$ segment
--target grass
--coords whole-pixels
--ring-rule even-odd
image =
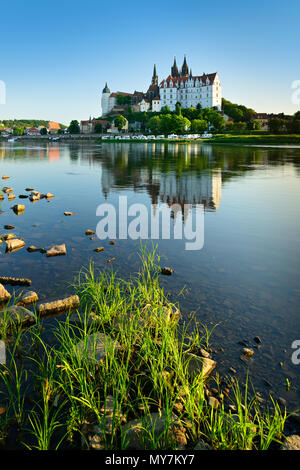
[[[141,269],[132,280],[118,279],[114,271],[95,273],[93,265],[79,273],[73,288],[80,297],[81,312],[67,314],[63,319],[58,319],[54,329],[55,347],[44,341],[42,324],[38,322],[28,329],[14,332],[9,364],[0,371],[0,388],[7,412],[0,422],[0,436],[5,444],[9,429],[17,425],[17,430],[21,435],[16,446],[34,449],[88,448],[92,441],[97,448],[110,449],[142,448],[149,449],[169,449],[192,448],[201,438],[214,449],[266,449],[278,446],[282,440],[287,414],[272,400],[270,409],[261,411],[255,397],[255,391],[251,397],[247,383],[242,393],[238,383],[226,382],[226,394],[223,382],[216,374],[215,379],[218,389],[219,408],[214,409],[209,406],[210,386],[201,374],[190,376],[186,353],[197,354],[202,347],[208,349],[212,330],[204,329],[204,334],[195,326],[190,334],[191,325],[185,323],[179,327],[179,306],[169,302],[159,283],[159,257],[155,250],[148,251],[145,246],[140,253]],[[97,351],[90,339],[101,333],[117,342],[119,347],[105,338],[106,353],[100,360],[96,360]],[[130,422],[134,422],[138,432],[134,432]]]

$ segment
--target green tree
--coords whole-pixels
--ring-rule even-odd
[[[122,130],[126,123],[126,119],[125,118],[123,115],[121,115],[117,116],[114,120],[114,125],[118,128],[119,132]]]
[[[168,107],[170,106],[165,105],[167,106],[163,106],[160,111],[161,111],[162,114],[170,114],[171,112],[170,108]]]
[[[181,116],[182,114],[181,110],[181,106],[179,102],[177,102],[176,105],[175,109],[175,113],[177,116]]]
[[[159,116],[154,116],[150,118],[147,124],[147,126],[151,131],[154,135],[158,135],[161,131],[161,120]]]
[[[278,133],[282,131],[285,123],[286,122],[282,119],[278,118],[274,118],[270,120],[269,124],[269,128],[271,133]]]
[[[103,128],[102,124],[98,122],[98,123],[95,124],[94,131],[96,133],[101,133],[103,132]]]
[[[206,120],[198,119],[193,119],[195,120],[191,121],[191,133],[200,134],[202,134],[207,128],[208,124]]]
[[[42,127],[40,130],[40,134],[43,135],[47,135],[47,131],[46,127]]]
[[[68,130],[70,134],[78,134],[80,133],[80,129],[79,124],[77,120],[72,120],[70,123]]]

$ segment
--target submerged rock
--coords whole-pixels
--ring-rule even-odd
[[[3,187],[2,190],[4,193],[8,193],[13,192],[13,188],[11,187]]]
[[[247,347],[243,348],[242,352],[244,356],[250,357],[253,356],[254,352],[253,349],[249,348],[245,348]]]
[[[48,250],[46,252],[46,256],[49,257],[66,255],[66,245],[64,244],[60,244],[62,245],[55,245]]]
[[[11,294],[4,288],[2,284],[0,284],[0,303],[7,301],[11,298]]]
[[[39,251],[39,252],[44,253],[47,251],[42,248],[39,248],[33,245],[30,245],[27,249],[27,251],[31,253]]]
[[[194,450],[212,450],[212,447],[201,439],[197,442],[197,443],[195,447],[194,446]]]
[[[17,215],[23,213],[25,210],[25,205],[20,204],[16,204],[16,205],[12,207],[13,210]]]
[[[60,300],[55,301],[42,304],[41,303],[38,307],[38,311],[41,316],[55,314],[70,310],[71,309],[78,308],[79,306],[79,299],[78,295],[74,295]]]
[[[97,363],[103,360],[106,354],[114,353],[120,349],[120,344],[109,336],[98,332],[90,335],[86,338],[78,343],[74,347],[74,352],[87,359],[91,362]]]
[[[8,328],[10,328],[14,325],[24,325],[33,324],[35,321],[35,317],[33,313],[29,310],[21,306],[13,306],[9,308],[0,311],[0,324],[4,322],[8,325]]]
[[[4,225],[4,228],[7,230],[11,230],[15,229],[15,226],[11,225]]]
[[[11,192],[8,196],[8,200],[11,200],[16,198],[16,195],[12,193]]]

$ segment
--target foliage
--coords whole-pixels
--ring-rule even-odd
[[[114,120],[114,125],[118,128],[119,132],[122,130],[126,123],[126,119],[125,118],[123,115],[121,115],[117,116]]]
[[[80,128],[79,124],[77,120],[72,120],[70,123],[68,130],[70,134],[79,134],[80,132]]]

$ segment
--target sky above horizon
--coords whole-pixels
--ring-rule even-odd
[[[168,75],[175,56],[178,66],[182,65],[184,53],[194,75],[216,72],[220,74],[223,90],[223,97],[235,103],[243,104],[260,112],[268,112],[294,114],[300,107],[292,102],[292,82],[300,79],[299,42],[299,23],[300,1],[265,0],[245,2],[236,0],[205,2],[191,0],[186,3],[181,0],[142,2],[134,0],[109,2],[91,0],[84,2],[65,0],[49,5],[36,0],[16,0],[0,6],[1,29],[0,80],[6,85],[6,104],[0,104],[0,119],[41,119],[57,121],[67,125],[73,119],[81,120],[101,116],[101,93],[106,81],[111,91],[146,91],[150,83],[155,62],[160,81]]]

